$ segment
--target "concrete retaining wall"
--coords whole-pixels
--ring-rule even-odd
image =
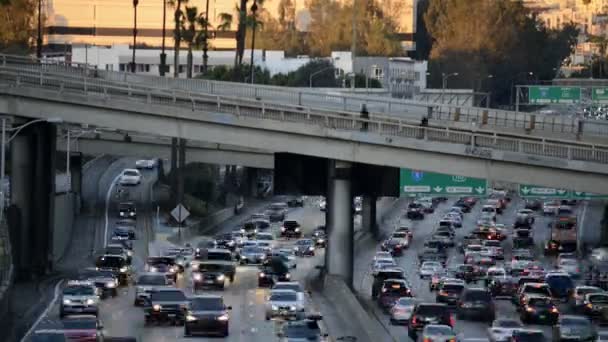
[[[76,203],[76,197],[74,193],[67,193],[57,194],[55,197],[55,207],[53,235],[53,263],[55,263],[61,259],[65,253],[71,240],[73,226],[75,217]]]

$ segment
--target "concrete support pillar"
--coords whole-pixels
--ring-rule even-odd
[[[179,158],[179,164],[177,170],[177,178],[178,176],[177,185],[177,197],[178,203],[183,204],[184,196],[184,176],[183,171],[185,167],[186,163],[186,143],[187,143],[186,139],[180,138],[179,141],[179,149],[178,153],[179,155],[178,160]]]
[[[30,276],[43,275],[52,269],[52,251],[54,212],[55,182],[56,126],[48,123],[42,123],[26,128],[16,136],[11,143],[11,171],[10,175],[11,189],[11,205],[13,213],[10,222],[12,234],[16,235],[14,239],[18,250],[15,254],[17,258],[16,262],[17,276],[22,279],[32,278]]]
[[[328,160],[328,186],[326,216],[326,222],[328,234],[328,247],[326,253],[326,262],[327,274],[342,277],[348,286],[352,286],[353,278],[353,260],[354,244],[353,240],[354,236],[352,204],[353,200],[351,185],[351,164],[346,162]]]
[[[81,153],[73,153],[70,157],[70,167],[71,187],[71,191],[75,194],[76,208],[76,213],[80,213],[81,206],[82,186],[82,166],[83,166]]]
[[[171,166],[169,184],[170,184],[171,202],[177,205],[177,180],[178,158],[178,138],[171,138],[171,151],[170,162]]]
[[[245,191],[245,195],[251,197],[257,197],[257,193],[258,187],[257,183],[258,175],[258,169],[256,168],[247,167],[245,170],[245,175],[244,179],[245,183],[246,183],[244,187]]]
[[[362,197],[361,225],[363,230],[371,232],[374,237],[378,236],[378,228],[376,216],[376,203],[377,199],[376,196],[371,196],[367,195]]]

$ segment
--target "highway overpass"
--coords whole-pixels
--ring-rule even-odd
[[[117,156],[151,157],[169,159],[171,154],[171,138],[138,134],[127,133],[128,139],[125,139],[125,133],[103,132],[98,134],[87,133],[80,136],[76,139],[72,139],[71,150],[80,152],[89,155],[111,154]],[[197,162],[222,165],[237,165],[255,168],[268,169],[274,169],[274,154],[270,152],[249,148],[196,141],[188,141],[186,149],[186,161],[191,162]],[[58,151],[66,151],[66,137],[58,137],[57,144]]]
[[[389,117],[374,114],[370,120],[361,119],[357,114],[220,96],[188,95],[151,87],[146,89],[94,83],[44,72],[37,74],[2,71],[0,75],[0,113],[33,118],[61,118],[66,122],[107,127],[155,135],[184,138],[190,140],[242,146],[269,151],[284,152],[351,162],[384,166],[413,168],[428,171],[514,182],[567,188],[598,193],[608,193],[608,146],[580,142],[510,134],[472,128],[460,129],[422,127]],[[360,131],[365,123],[369,128],[365,131]]]

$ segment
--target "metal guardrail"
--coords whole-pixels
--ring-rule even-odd
[[[442,127],[421,127],[392,116],[372,115],[370,119],[363,119],[356,113],[290,105],[232,97],[189,93],[140,85],[136,87],[115,85],[101,79],[75,78],[60,77],[42,72],[35,73],[0,70],[0,80],[11,87],[32,87],[55,91],[59,94],[64,93],[74,93],[97,97],[106,100],[124,100],[140,103],[187,108],[202,115],[209,112],[218,112],[232,114],[236,116],[288,122],[297,122],[339,130],[360,131],[365,125],[367,131],[397,138],[411,138],[437,142],[466,145],[468,155],[483,158],[491,158],[492,150],[521,153],[531,155],[608,164],[608,146],[574,141],[544,138],[513,134],[506,134],[488,130],[454,129]],[[58,101],[59,97],[52,100]]]
[[[200,79],[180,79],[113,71],[100,70],[87,64],[77,63],[67,63],[49,59],[37,60],[33,58],[0,54],[0,66],[17,66],[21,69],[51,71],[79,76],[93,76],[116,82],[127,83],[133,86],[153,84],[158,87],[166,89],[176,89],[188,92],[196,92],[224,96],[233,96],[303,106],[320,107],[345,111],[359,111],[362,104],[366,104],[371,113],[379,113],[402,118],[419,120],[422,115],[428,115],[432,119],[448,123],[471,123],[484,127],[504,127],[514,129],[528,129],[547,132],[579,134],[583,136],[608,136],[608,125],[594,120],[582,120],[578,118],[570,117],[508,111],[496,109],[446,104],[439,104],[372,96],[352,95],[341,93],[333,93],[304,89],[215,81]]]

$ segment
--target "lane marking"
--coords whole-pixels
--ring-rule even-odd
[[[103,247],[105,248],[107,245],[108,228],[109,224],[109,206],[112,193],[112,192],[122,173],[122,170],[113,180],[111,183],[106,195],[105,212],[104,236]]]
[[[54,289],[54,296],[50,303],[40,315],[34,323],[20,341],[25,342],[27,337],[29,337],[37,326],[39,325],[43,318],[45,318],[48,314],[51,309],[55,306],[55,304],[59,297],[60,288],[64,281],[62,278],[55,286]]]

